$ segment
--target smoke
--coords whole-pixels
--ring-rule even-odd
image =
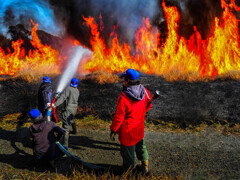
[[[198,30],[201,34],[204,39],[211,34],[212,27],[214,26],[215,17],[221,18],[223,10],[221,7],[221,3],[220,0],[219,1],[213,0],[204,0],[200,1],[194,0],[188,0],[186,3],[187,10],[188,10],[185,16],[186,17],[191,20],[191,24],[197,27]]]
[[[176,7],[180,15],[180,18],[178,22],[178,35],[184,37],[188,39],[194,32],[194,30],[193,26],[195,26],[202,37],[204,39],[208,38],[211,34],[213,30],[214,25],[215,17],[221,18],[223,10],[221,6],[221,1],[219,0],[200,0],[202,1],[196,0],[165,0],[167,6],[172,6]],[[161,35],[160,37],[164,40],[167,36],[167,27],[166,21],[161,21],[158,25]],[[161,9],[161,6],[162,0],[160,0],[159,4]],[[159,19],[164,19],[160,17],[159,17]],[[163,17],[165,16],[164,14]]]
[[[99,16],[101,13],[104,29],[101,34],[107,45],[111,32],[113,31],[113,27],[117,27],[115,30],[118,35],[119,41],[128,43],[132,48],[134,43],[134,35],[142,22],[142,18],[148,17],[153,25],[157,25],[161,32],[161,23],[164,23],[164,14],[162,10],[162,0],[0,0],[0,26],[1,24],[0,34],[7,36],[8,27],[12,25],[21,24],[26,28],[29,27],[30,19],[39,24],[38,28],[51,34],[59,36],[68,35],[72,36],[86,46],[90,48],[90,29],[83,24],[84,22],[82,16],[88,17],[90,16],[94,17],[98,24],[100,24]],[[197,27],[203,38],[209,34],[215,17],[221,17],[222,13],[221,2],[220,0],[165,0],[167,6],[172,5],[177,7],[181,16],[179,29],[183,31],[182,35],[186,35],[185,31],[189,28],[192,29],[191,25]],[[192,33],[191,29],[188,34],[188,35]]]
[[[109,39],[109,35],[113,30],[113,26],[117,26],[116,30],[120,42],[127,42],[133,49],[134,45],[134,36],[137,29],[142,22],[143,17],[148,17],[152,23],[152,25],[157,25],[161,31],[166,31],[167,28],[161,29],[161,23],[164,23],[164,14],[162,8],[162,0],[90,0],[49,0],[50,4],[54,7],[54,11],[59,21],[64,23],[66,26],[66,31],[77,39],[83,44],[89,47],[91,46],[89,41],[90,37],[90,31],[87,27],[83,25],[84,21],[82,17],[93,16],[99,25],[100,23],[98,16],[101,14],[104,27],[104,30],[101,34],[107,45]],[[193,32],[193,26],[196,26],[198,30],[204,39],[210,35],[214,22],[215,17],[221,17],[223,10],[221,7],[221,0],[165,0],[167,6],[176,6],[180,14],[179,29],[179,34],[188,38]],[[164,34],[168,32],[160,32]]]
[[[122,30],[122,34],[126,34],[125,35],[128,39],[132,39],[133,38],[137,28],[139,27],[142,22],[142,18],[145,17],[151,18],[149,19],[152,20],[157,11],[157,1],[155,0],[130,0],[132,1],[126,0],[117,1],[115,0],[92,0],[92,9],[99,9],[101,13],[102,12],[104,16],[107,15],[111,15],[112,13],[112,18],[117,20],[119,24],[119,26]],[[97,14],[94,15],[97,16]]]
[[[39,24],[39,29],[41,29],[51,34],[55,35],[59,35],[63,33],[63,29],[61,25],[56,23],[54,13],[50,5],[46,2],[42,0],[0,0],[0,33],[4,35],[5,36],[10,36],[6,33],[8,32],[8,28],[9,26],[13,26],[19,24],[25,25],[26,28],[29,27],[30,21],[32,18],[34,22]]]
[[[105,39],[108,39],[110,34],[113,30],[113,26],[117,26],[117,33],[121,39],[119,39],[123,41],[131,44],[135,34],[136,30],[142,22],[142,17],[149,17],[151,22],[159,11],[158,4],[158,0],[100,0],[67,0],[69,1],[61,0],[49,0],[52,6],[54,7],[56,16],[60,22],[65,22],[67,32],[72,35],[76,38],[82,42],[80,43],[90,46],[89,40],[90,35],[88,34],[89,30],[86,26],[83,25],[84,21],[82,17],[83,16],[87,17],[90,16],[94,17],[99,24],[99,15],[101,14],[104,27],[104,31],[102,35]]]
[[[67,67],[61,77],[59,83],[57,90],[57,92],[62,92],[63,90],[71,80],[76,73],[81,60],[92,55],[92,53],[91,51],[87,49],[82,47],[83,46],[76,46],[78,47],[74,48],[73,53],[70,59],[69,58],[69,63]]]

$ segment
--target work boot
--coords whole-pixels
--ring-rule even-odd
[[[51,168],[56,168],[54,161],[55,160],[50,160],[52,161],[48,161],[49,164]]]
[[[77,127],[75,122],[73,122],[72,124],[71,122],[72,129],[71,134],[77,134]]]
[[[147,159],[146,161],[142,161],[142,168],[144,173],[147,174],[149,172],[148,161]]]

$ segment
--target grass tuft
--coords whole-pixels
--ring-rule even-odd
[[[13,113],[15,114],[10,114],[6,115],[0,119],[0,127],[7,130],[14,129],[18,126],[19,122],[19,118],[21,117],[22,113]]]
[[[97,129],[104,130],[109,129],[110,125],[110,122],[105,121],[101,119],[97,116],[91,115],[89,115],[87,116],[82,119],[75,119],[76,123],[78,127],[83,128],[97,130]]]

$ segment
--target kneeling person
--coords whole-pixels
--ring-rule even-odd
[[[56,141],[59,141],[64,134],[64,130],[60,128],[57,124],[51,121],[46,121],[38,109],[32,109],[29,114],[34,124],[30,126],[30,132],[33,142],[33,153],[34,157],[37,162],[43,161],[44,162],[49,162],[52,167],[54,167],[54,159],[55,159],[64,155],[64,153],[60,150],[58,146],[56,146]]]

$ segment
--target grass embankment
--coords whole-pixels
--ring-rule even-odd
[[[227,124],[223,125],[220,123],[216,123],[212,122],[211,126],[205,123],[195,126],[191,125],[183,129],[177,124],[161,121],[160,120],[158,125],[154,125],[153,123],[145,122],[145,126],[146,130],[151,131],[171,132],[180,133],[197,133],[202,132],[209,129],[215,130],[221,134],[227,135],[228,134],[236,135],[240,135],[240,124],[233,124],[225,123]],[[89,116],[84,117],[81,119],[75,119],[78,128],[82,128],[94,130],[108,130],[111,124],[111,122],[102,120],[97,116],[91,115],[87,115]],[[13,113],[15,114],[10,114],[6,115],[1,119],[0,120],[0,126],[2,129],[9,130],[13,130],[17,128],[18,127],[28,127],[33,123],[29,120],[31,119],[20,120],[22,115],[21,113]],[[57,124],[61,125],[61,122]]]

